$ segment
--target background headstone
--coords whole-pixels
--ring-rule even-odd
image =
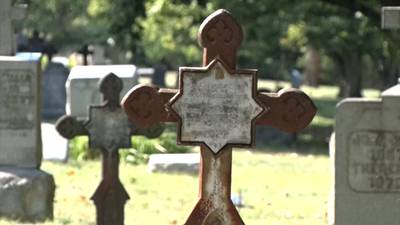
[[[65,114],[66,96],[66,91],[65,86],[69,73],[69,69],[60,63],[50,62],[47,66],[43,72],[42,87],[42,119],[49,120],[56,119]]]
[[[41,54],[29,53],[24,53],[14,57],[10,56],[0,56],[0,139],[0,216],[18,219],[24,221],[42,221],[53,217],[53,202],[55,190],[55,184],[52,175],[40,170],[40,166],[42,158],[42,149],[40,119],[41,98],[40,91],[41,74],[39,60]]]
[[[400,29],[400,6],[398,7],[383,7],[382,10],[382,28],[385,29]]]
[[[94,47],[93,45],[93,54],[92,56],[93,60],[93,64],[98,65],[103,65],[111,63],[109,62],[111,61],[107,59],[105,55],[105,48],[99,45],[95,45]]]
[[[331,144],[330,153],[334,170],[334,178],[331,195],[330,224],[341,225],[372,225],[381,224],[400,225],[400,147],[400,84],[382,93],[382,100],[347,99],[339,103],[337,107],[334,144]]]
[[[0,121],[0,165],[7,165],[31,168],[39,168],[42,156],[42,152],[40,122],[40,68],[37,61],[27,61],[14,57],[0,56]]]
[[[165,80],[166,73],[167,71],[167,67],[164,65],[163,65],[159,64],[161,65],[156,65],[154,69],[154,75],[153,73],[152,83],[156,85],[161,88],[164,87],[166,87]]]
[[[138,83],[138,80],[136,74],[136,66],[132,65],[94,65],[92,66],[76,66],[71,71],[66,84],[67,94],[67,100],[66,111],[68,115],[84,118],[87,116],[88,108],[89,105],[97,105],[102,102],[101,97],[98,93],[98,83],[100,79],[109,74],[112,73],[119,77],[123,82],[123,89],[120,96],[122,96],[132,87]]]

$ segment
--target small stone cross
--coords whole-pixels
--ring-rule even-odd
[[[400,29],[400,6],[396,6],[398,7],[382,7],[381,13],[382,15],[382,28],[385,29]]]
[[[230,198],[231,186],[232,147],[251,147],[254,143],[255,125],[267,125],[275,127],[287,132],[295,132],[304,128],[310,123],[316,112],[316,108],[307,95],[296,89],[289,89],[274,93],[257,92],[257,70],[245,70],[236,68],[236,54],[243,38],[242,28],[227,10],[218,10],[205,19],[200,28],[198,37],[200,45],[204,48],[203,61],[203,67],[180,67],[179,72],[179,90],[159,89],[155,87],[140,85],[130,90],[121,102],[131,121],[140,126],[145,127],[162,122],[177,122],[179,144],[200,145],[201,152],[200,191],[200,199],[184,225],[245,225]]]
[[[83,57],[83,65],[88,65],[88,56],[93,54],[93,49],[92,51],[90,46],[85,44],[86,45],[81,46],[83,47],[77,52],[80,53]]]
[[[6,55],[10,56],[14,55],[16,50],[14,28],[14,24],[13,24],[15,20],[22,20],[26,15],[26,5],[14,5],[14,0],[1,0],[0,3],[0,55]]]
[[[103,105],[93,105],[89,107],[89,116],[88,120],[78,120],[74,117],[68,116],[61,117],[57,122],[56,127],[57,131],[65,138],[70,139],[76,136],[85,135],[89,135],[89,148],[102,150],[102,180],[91,199],[93,200],[96,206],[97,214],[97,225],[123,225],[124,217],[124,205],[129,198],[128,194],[119,180],[119,156],[118,152],[119,148],[127,148],[131,147],[131,136],[135,134],[142,134],[148,137],[158,137],[162,132],[164,127],[156,125],[149,129],[136,129],[128,120],[127,116],[120,106],[119,97],[123,84],[120,78],[113,74],[109,74],[99,81],[99,89],[103,96]]]

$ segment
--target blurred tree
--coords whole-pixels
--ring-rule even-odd
[[[257,63],[262,73],[272,74],[278,71],[278,77],[282,77],[286,70],[299,63],[299,59],[304,55],[307,46],[314,47],[330,57],[334,64],[336,80],[341,88],[340,93],[342,97],[357,97],[361,95],[363,65],[365,56],[370,56],[377,65],[382,76],[385,85],[391,85],[395,82],[393,78],[398,71],[398,64],[399,60],[397,43],[400,43],[391,35],[381,31],[380,26],[380,0],[306,0],[294,2],[285,0],[280,1],[264,0],[260,1],[244,0],[233,0],[229,1],[213,0],[218,8],[227,8],[235,15],[244,27],[246,36],[244,49],[241,53],[241,63],[251,62]]]
[[[74,45],[79,46],[85,43],[95,42],[105,38],[106,34],[104,27],[97,24],[93,23],[92,19],[87,12],[89,1],[73,0],[46,0],[46,2],[38,0],[31,0],[28,2],[29,6],[29,14],[24,23],[23,27],[29,31],[37,30],[44,34],[46,39],[51,39],[54,44],[59,48],[61,47]]]
[[[361,97],[362,77],[363,79],[362,70],[365,66],[362,59],[369,56],[380,74],[383,88],[397,84],[396,77],[399,71],[399,39],[392,32],[382,31],[380,27],[380,16],[381,2],[378,0],[345,0],[309,0],[303,2],[303,6],[307,11],[302,20],[307,21],[307,28],[306,35],[310,42],[323,49],[330,56],[334,63],[340,87],[340,95],[343,97]]]
[[[197,43],[197,36],[198,28],[203,18],[212,12],[212,6],[201,1],[194,1],[184,0],[180,1],[160,0],[148,0],[146,4],[147,17],[138,23],[143,27],[142,40],[142,48],[150,63],[155,64],[163,63],[171,68],[175,68],[182,65],[198,65],[201,60],[201,49]]]
[[[90,0],[90,3],[88,7],[88,12],[94,19],[97,24],[105,28],[109,39],[110,37],[115,44],[129,54],[134,56],[141,55],[140,48],[137,47],[140,46],[142,28],[138,20],[146,16],[145,9],[145,0],[137,0],[133,1],[129,0]],[[131,60],[135,61],[136,57]]]
[[[27,27],[39,30],[49,35],[58,46],[66,45],[104,42],[111,38],[116,45],[132,56],[135,63],[147,61],[151,65],[163,63],[172,68],[182,65],[198,65],[201,57],[201,50],[197,43],[198,26],[207,15],[217,8],[225,8],[232,12],[242,25],[245,36],[244,42],[239,54],[239,67],[259,68],[261,77],[283,79],[293,67],[298,66],[304,62],[304,56],[308,49],[314,49],[331,59],[336,77],[341,89],[341,96],[361,96],[363,70],[367,56],[369,64],[373,63],[379,72],[384,87],[392,85],[396,82],[396,76],[399,72],[400,53],[400,36],[392,31],[381,31],[380,26],[380,9],[382,2],[392,0],[306,0],[293,2],[292,0],[229,0],[134,0],[48,0],[44,3],[38,0],[19,0],[30,3],[30,14],[26,23]]]

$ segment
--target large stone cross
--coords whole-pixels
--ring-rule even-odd
[[[203,67],[181,67],[179,71],[179,90],[159,89],[155,87],[140,85],[131,89],[123,99],[122,104],[131,121],[141,126],[145,127],[162,122],[176,122],[178,126],[178,143],[201,146],[200,199],[184,225],[240,225],[244,224],[230,198],[231,186],[232,147],[251,147],[254,143],[255,124],[268,125],[289,132],[295,132],[304,128],[310,123],[316,112],[316,108],[307,95],[297,89],[289,89],[274,93],[257,92],[257,71],[237,69],[236,64],[236,54],[243,37],[242,30],[240,26],[227,10],[218,10],[205,19],[199,29],[199,43],[204,48],[203,61]]]
[[[109,74],[99,81],[99,89],[103,96],[103,105],[93,105],[89,107],[89,116],[88,120],[79,120],[71,116],[66,116],[62,117],[57,121],[56,128],[59,133],[64,137],[68,139],[81,135],[89,135],[89,148],[102,150],[102,180],[91,199],[93,200],[96,206],[97,216],[97,225],[123,225],[124,217],[124,205],[129,198],[128,194],[119,180],[119,159],[118,148],[131,148],[131,136],[141,134],[150,137],[157,137],[164,131],[162,126],[156,125],[149,129],[139,129],[134,127],[129,121],[127,116],[120,106],[119,95],[122,89],[123,84],[120,78],[113,74]]]
[[[4,55],[11,56],[15,54],[16,49],[14,29],[14,24],[13,24],[15,20],[21,20],[25,17],[26,13],[26,5],[14,5],[15,0],[1,0],[0,3],[0,55]]]
[[[400,29],[400,6],[394,6],[390,7],[382,7],[381,13],[382,19],[382,28],[385,29]]]

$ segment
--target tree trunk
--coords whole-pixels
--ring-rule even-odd
[[[306,60],[305,71],[306,79],[305,79],[307,83],[311,86],[317,87],[319,85],[321,70],[321,57],[317,49],[310,45],[308,46],[307,47]]]
[[[335,66],[336,73],[338,77],[339,86],[340,90],[339,95],[340,98],[353,97],[361,97],[362,79],[362,72],[361,68],[362,64],[361,55],[352,52],[347,54],[337,54],[333,56],[333,59]]]

